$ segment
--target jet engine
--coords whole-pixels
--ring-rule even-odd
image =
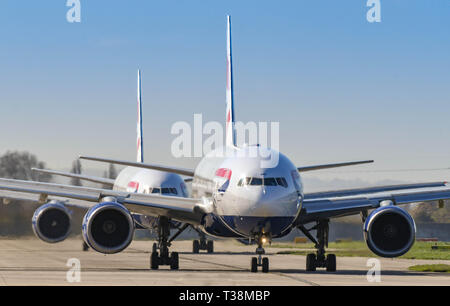
[[[415,237],[416,227],[413,219],[408,212],[401,208],[393,205],[389,205],[378,208],[371,213],[366,220],[364,226],[364,234],[367,245],[372,252],[382,257],[397,257],[402,255],[409,251],[415,241]]]
[[[108,254],[118,253],[126,248],[131,242],[133,238],[135,227],[133,218],[127,208],[113,200],[112,201],[106,200],[91,208],[84,217],[82,227],[83,238],[88,245],[93,249],[101,253]]]
[[[54,243],[62,241],[69,235],[71,227],[71,216],[70,211],[61,203],[56,201],[52,201],[39,207],[35,212],[32,218],[32,227],[35,234],[39,239],[49,243]]]

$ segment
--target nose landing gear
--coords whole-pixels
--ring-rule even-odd
[[[207,240],[205,234],[201,232],[199,232],[200,240],[194,240],[193,243],[193,253],[198,254],[200,250],[206,250],[208,254],[209,253],[213,253],[214,251],[214,242],[211,240]]]
[[[256,255],[257,253],[258,257],[252,257],[251,262],[251,272],[256,273],[258,269],[258,267],[262,267],[262,272],[264,273],[268,273],[269,271],[269,260],[267,257],[263,257],[261,256],[265,254],[265,251],[263,247],[262,248],[263,244],[267,239],[267,238],[263,236],[262,236],[257,239],[258,243],[258,246],[256,250]]]

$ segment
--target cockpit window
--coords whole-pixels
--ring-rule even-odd
[[[160,188],[153,188],[152,191],[152,193],[160,193],[160,191],[161,193]]]
[[[275,178],[264,178],[264,186],[277,186],[277,183]]]
[[[256,186],[280,186],[286,188],[288,187],[287,181],[284,177],[272,178],[257,178],[245,177],[247,178],[242,178],[239,180],[237,185],[240,187],[247,185]]]
[[[250,182],[250,185],[255,186],[261,186],[263,181],[262,180],[261,178],[252,178]]]
[[[287,188],[288,186],[286,179],[283,177],[278,177],[280,178],[276,178],[277,184],[283,187]]]
[[[156,194],[164,194],[162,195],[172,194],[177,195],[178,193],[176,188],[152,188],[151,191],[151,193]]]

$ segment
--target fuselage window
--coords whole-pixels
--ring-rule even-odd
[[[162,194],[170,194],[171,193],[170,188],[161,188],[162,192]]]

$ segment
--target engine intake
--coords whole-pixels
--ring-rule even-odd
[[[70,211],[60,202],[53,201],[39,207],[32,216],[32,227],[35,234],[39,239],[49,243],[55,243],[65,240],[70,233],[71,225],[71,218]]]
[[[397,257],[402,255],[409,251],[415,241],[415,237],[416,227],[413,219],[407,211],[399,207],[393,206],[385,206],[375,210],[367,217],[364,227],[364,233],[367,245],[372,252],[382,257]]]
[[[133,238],[135,228],[133,219],[127,208],[116,202],[103,202],[91,208],[86,214],[84,218],[82,227],[83,237],[86,243],[93,249],[101,253],[108,254],[118,253],[126,248],[131,242]]]

